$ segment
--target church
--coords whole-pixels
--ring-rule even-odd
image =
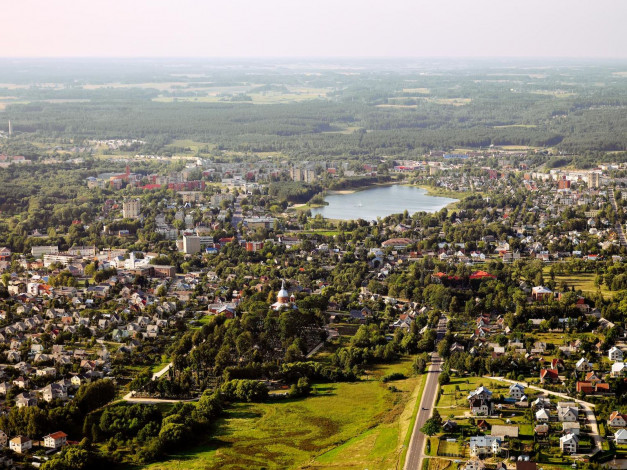
[[[277,295],[277,301],[270,306],[275,311],[279,311],[285,309],[291,308],[295,309],[297,308],[294,302],[295,298],[292,294],[292,297],[285,288],[285,284],[283,280],[282,283],[281,289]]]

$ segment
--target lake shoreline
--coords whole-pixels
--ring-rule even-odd
[[[342,190],[325,190],[323,194],[330,195],[341,195],[352,194],[357,192],[375,188],[377,187],[381,187],[397,185],[404,185],[405,183],[398,181],[390,181],[390,182],[367,184],[362,186],[358,186],[354,188]]]

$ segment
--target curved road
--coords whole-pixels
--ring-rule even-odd
[[[424,446],[425,446],[425,435],[420,430],[427,420],[430,418],[435,405],[439,384],[439,376],[442,370],[442,360],[435,351],[431,357],[432,361],[427,374],[427,379],[420,404],[410,442],[404,468],[406,470],[421,470]],[[436,344],[443,338],[446,332],[446,326],[447,320],[445,316],[441,316],[436,331],[437,335]]]

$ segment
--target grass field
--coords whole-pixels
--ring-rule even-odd
[[[437,450],[437,454],[441,456],[454,455],[463,455],[463,449],[458,442],[448,442],[445,440],[440,440]]]
[[[563,282],[569,289],[573,286],[576,290],[580,290],[584,293],[596,293],[598,290],[594,283],[596,275],[595,273],[577,273],[569,275],[555,275],[555,281],[558,289],[560,289]],[[602,285],[600,289],[601,294],[606,298],[612,298],[616,292],[608,290],[606,286]],[[550,279],[549,267],[545,267],[543,273],[546,279]]]
[[[450,383],[441,387],[444,391],[438,401],[436,406],[443,417],[447,417],[451,414],[458,416],[463,415],[468,409],[467,397],[470,391],[474,390],[481,385],[485,386],[496,395],[508,393],[508,385],[495,381],[481,377],[452,377]],[[459,386],[459,392],[455,389]]]
[[[479,193],[465,192],[455,191],[451,191],[446,189],[423,185],[418,185],[418,187],[426,190],[428,195],[433,196],[447,197],[461,200],[471,195],[476,194],[481,194]]]
[[[427,459],[428,463],[428,470],[446,470],[444,469],[452,470],[458,467],[453,462],[449,460],[434,458],[430,458],[432,459]]]
[[[392,372],[410,373],[411,359],[407,358],[397,364],[373,369],[371,379],[363,382],[316,385],[314,394],[309,398],[259,404],[238,404],[229,410],[224,418],[217,422],[217,431],[205,445],[171,456],[170,461],[154,464],[148,467],[153,470],[177,469],[296,468],[359,468],[380,469],[393,468],[400,455],[400,451],[411,420],[414,400],[423,378],[417,377],[385,384],[377,380],[380,376]],[[400,391],[394,392],[388,389],[392,384]]]

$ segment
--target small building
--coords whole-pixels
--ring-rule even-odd
[[[535,420],[541,423],[545,423],[549,422],[550,418],[550,416],[547,410],[543,408],[536,411]]]
[[[580,423],[578,422],[562,422],[562,427],[564,435],[565,434],[571,433],[576,435],[579,436],[580,434]]]
[[[578,408],[576,403],[570,402],[560,402],[557,407],[558,419],[561,422],[574,422],[578,421]]]
[[[608,420],[608,426],[619,428],[626,427],[627,425],[627,415],[623,414],[618,411],[613,411],[615,412],[612,412]]]
[[[553,297],[553,292],[549,289],[543,286],[537,286],[532,288],[532,299],[536,301],[543,301],[545,300]]]
[[[529,457],[527,456],[526,455],[526,460],[521,460],[522,455],[521,457],[520,455],[516,463],[516,470],[537,470],[537,466],[536,462],[533,462],[529,461]]]
[[[537,436],[542,437],[547,437],[549,432],[550,428],[548,424],[539,424],[535,426],[534,431]]]
[[[502,441],[500,437],[492,436],[471,436],[470,439],[470,452],[471,456],[479,456],[488,454],[497,455],[501,449],[501,445]]]
[[[487,416],[491,414],[492,410],[492,392],[484,386],[480,386],[475,390],[470,393],[467,398],[469,402],[470,410],[473,415],[480,416]]]
[[[540,382],[544,384],[545,383],[559,383],[560,381],[557,369],[541,369],[540,374]]]
[[[625,444],[627,444],[627,430],[625,429],[621,429],[617,431],[614,433],[615,443],[620,445]]]
[[[19,435],[9,441],[9,448],[13,451],[21,454],[31,449],[32,447],[32,440],[26,436]]]
[[[576,453],[578,446],[578,439],[576,435],[570,433],[560,437],[560,449],[565,453]]]
[[[523,385],[516,383],[517,384],[512,384],[509,388],[509,397],[514,399],[519,400],[525,396],[525,388]]]
[[[623,360],[623,351],[615,346],[614,346],[609,350],[608,355],[608,357],[611,361],[616,362],[622,362]]]
[[[67,434],[61,431],[57,431],[46,436],[44,436],[44,447],[49,448],[56,449],[61,447],[65,445],[67,441]]]
[[[627,375],[627,364],[623,362],[616,362],[612,364],[611,369],[611,376],[614,377],[621,377],[625,376],[626,373]]]
[[[576,370],[579,372],[586,372],[591,371],[593,367],[592,364],[582,357],[577,362],[575,366]]]

